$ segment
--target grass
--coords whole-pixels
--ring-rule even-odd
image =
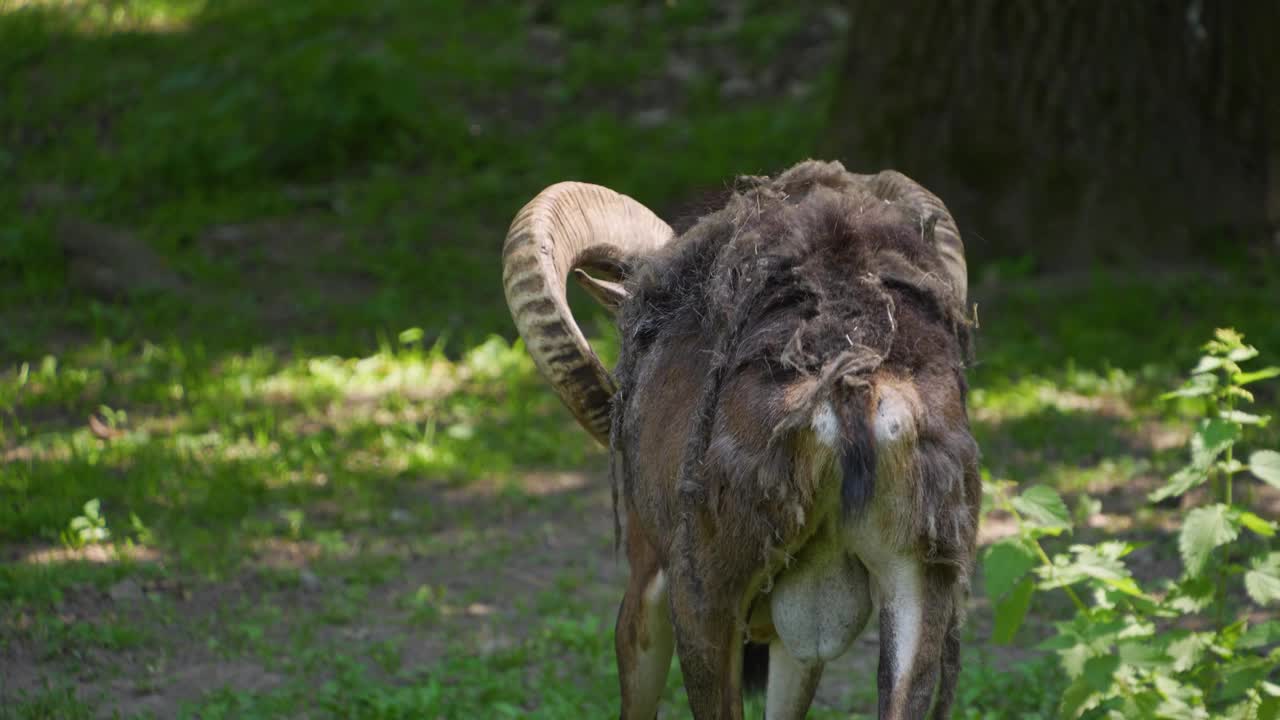
[[[492,292],[499,278],[491,256],[509,216],[538,189],[564,177],[593,178],[662,207],[693,187],[716,187],[735,172],[762,172],[794,160],[797,138],[816,138],[822,120],[813,113],[775,113],[763,102],[742,101],[728,112],[710,89],[719,70],[698,70],[682,95],[661,100],[680,107],[679,119],[650,128],[608,105],[644,103],[636,94],[662,91],[661,60],[672,47],[711,40],[686,11],[612,19],[587,2],[559,5],[551,21],[558,28],[557,61],[530,61],[528,40],[514,29],[529,27],[528,8],[501,4],[476,13],[462,4],[438,3],[426,12],[410,2],[325,2],[260,4],[243,2],[186,3],[173,11],[187,19],[168,31],[111,31],[75,13],[40,5],[6,13],[0,27],[11,109],[0,122],[0,136],[8,139],[4,166],[21,179],[0,193],[0,210],[22,220],[5,230],[1,303],[32,309],[22,323],[4,327],[3,346],[19,356],[36,354],[65,328],[117,337],[164,335],[185,324],[198,324],[205,343],[244,350],[280,334],[252,304],[280,302],[295,347],[350,354],[368,346],[371,331],[420,325],[461,345],[509,328]],[[67,266],[49,236],[68,212],[84,219],[133,227],[176,271],[194,279],[191,302],[179,307],[152,300],[124,311],[111,303],[87,303],[67,292]],[[253,223],[286,216],[295,235],[327,230],[342,236],[336,248],[318,242],[274,263]],[[599,53],[600,45],[635,21],[651,31],[628,53]],[[313,280],[328,274],[361,302],[336,303]],[[244,249],[208,230],[247,225]],[[774,11],[779,26],[763,36],[780,43],[796,11]],[[636,163],[636,147],[646,148],[647,163]]]
[[[740,16],[716,1],[604,6],[583,0],[556,4],[210,0],[0,1],[0,175],[0,415],[0,717],[369,717],[566,716],[612,714],[616,696],[609,623],[625,568],[613,556],[604,460],[541,383],[513,333],[499,293],[498,249],[509,218],[540,187],[570,177],[604,183],[665,211],[739,173],[773,172],[818,149],[841,28],[839,5],[746,3]],[[1103,518],[1123,525],[1134,489],[1179,464],[1180,409],[1155,400],[1195,359],[1195,346],[1214,326],[1233,322],[1268,358],[1280,357],[1280,332],[1267,301],[1280,291],[1273,259],[1218,276],[1100,272],[1057,284],[1019,275],[1017,263],[973,270],[982,323],[970,405],[989,475],[1104,494]],[[986,647],[989,613],[977,598],[959,717],[1050,717],[1061,682],[1046,657]],[[868,660],[856,658],[831,670],[815,717],[865,716],[875,706]],[[96,497],[110,538],[100,543],[67,542],[71,523]],[[672,669],[667,706],[683,715],[678,669]],[[92,255],[85,245],[132,253],[132,264]],[[597,315],[590,324],[610,355],[608,325]],[[1161,518],[1140,515],[1130,529],[1146,531]]]
[[[582,714],[611,715],[617,681],[606,621],[594,615],[566,617],[552,615],[522,643],[479,656],[466,650],[450,651],[429,669],[401,670],[394,642],[386,642],[371,649],[365,658],[335,649],[322,658],[329,678],[318,687],[294,682],[266,692],[245,692],[226,686],[178,709],[177,718],[268,718],[291,714],[305,706],[313,717],[386,719],[420,717],[516,717],[561,718]],[[963,676],[967,696],[988,712],[960,712],[962,718],[1001,717],[1000,710],[1015,712],[1039,711],[1048,718],[1055,702],[1047,691],[1036,702],[1017,697],[1018,690],[1028,682],[1047,690],[1060,685],[1050,664],[1043,662],[998,672],[972,665]],[[60,687],[50,685],[37,692],[19,693],[19,717],[85,717],[94,707]],[[680,680],[678,671],[672,673],[664,696],[669,705],[679,708]],[[847,712],[818,708],[810,716],[820,720],[851,717]],[[749,709],[753,717],[762,714],[760,698],[752,698]],[[687,709],[667,717],[689,718]],[[303,652],[295,657],[304,665],[309,659]],[[1014,692],[1013,702],[1000,694]]]

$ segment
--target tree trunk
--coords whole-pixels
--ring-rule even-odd
[[[1262,237],[1280,224],[1280,39],[1280,1],[1232,2],[1225,0],[1063,0],[1054,2],[983,0],[853,0],[846,58],[834,105],[830,136],[835,155],[857,172],[893,166],[923,183],[946,201],[960,225],[971,258],[1032,256],[1043,268],[1114,260],[1175,261],[1222,250],[1221,241]]]

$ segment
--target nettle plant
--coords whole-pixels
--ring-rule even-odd
[[[66,546],[72,549],[78,549],[87,545],[107,542],[112,535],[107,527],[106,518],[100,513],[100,499],[95,498],[86,502],[83,507],[83,514],[72,518],[67,529],[61,533],[61,539]]]
[[[1246,484],[1243,505],[1237,485],[1246,474],[1280,489],[1280,452],[1256,450],[1242,463],[1237,445],[1250,429],[1264,427],[1271,418],[1239,409],[1255,399],[1245,386],[1280,375],[1277,366],[1247,373],[1241,366],[1258,355],[1236,331],[1219,329],[1184,386],[1163,396],[1200,409],[1201,415],[1189,440],[1190,462],[1148,497],[1151,503],[1177,498],[1207,483],[1205,500],[1185,514],[1177,541],[1183,567],[1182,576],[1140,586],[1124,561],[1136,546],[1123,540],[1071,545],[1065,552],[1049,556],[1040,540],[1072,531],[1072,516],[1059,494],[1046,486],[1035,486],[1015,495],[1011,483],[987,483],[989,506],[1007,511],[1016,523],[1017,533],[988,547],[984,559],[984,586],[995,607],[994,640],[1008,643],[1022,624],[1035,592],[1061,589],[1075,606],[1075,616],[1054,624],[1056,632],[1039,647],[1056,651],[1070,682],[1058,709],[1063,718],[1229,718],[1243,720],[1280,717],[1280,622],[1273,619],[1254,622],[1280,599],[1280,553],[1273,550],[1277,525],[1246,507],[1253,494]],[[1075,515],[1086,517],[1100,509],[1098,502],[1084,496]]]

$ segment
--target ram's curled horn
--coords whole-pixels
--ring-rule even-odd
[[[904,206],[923,229],[932,226],[933,238],[939,252],[959,308],[967,307],[967,271],[963,243],[958,229],[954,220],[944,204],[938,197],[902,173],[890,170],[866,177],[873,194],[885,200]]]
[[[600,186],[566,181],[546,188],[518,212],[506,236],[503,254],[503,283],[509,310],[535,364],[580,423],[602,444],[608,445],[610,428],[610,401],[616,388],[610,375],[588,343],[572,315],[566,297],[566,281],[570,273],[583,268],[596,271],[615,280],[623,276],[631,258],[649,254],[669,241],[675,235],[668,225],[637,201]],[[584,276],[582,280],[595,299],[620,301],[621,285]]]

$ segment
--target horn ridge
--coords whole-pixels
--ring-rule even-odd
[[[609,373],[587,341],[569,307],[566,294],[567,277],[582,264],[595,264],[608,257],[619,261],[652,253],[675,236],[669,225],[637,201],[602,186],[565,181],[546,188],[518,212],[507,233],[503,251],[503,283],[507,303],[518,330],[536,366],[582,426],[603,445],[608,445],[610,426],[609,404],[616,388]]]

